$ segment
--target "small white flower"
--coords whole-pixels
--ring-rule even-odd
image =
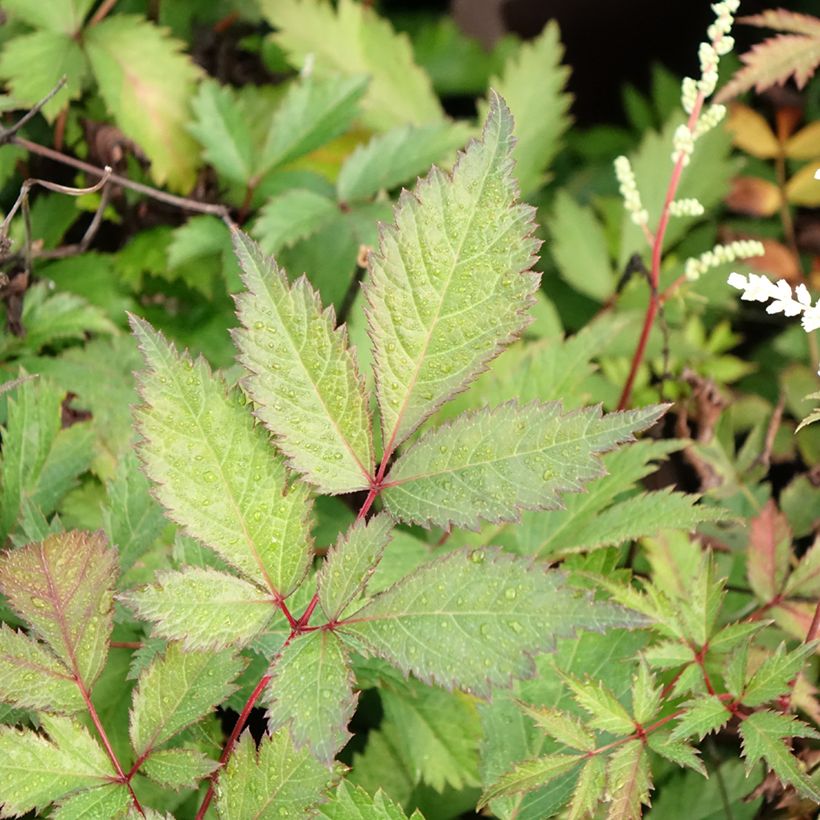
[[[782,279],[773,284],[766,276],[749,273],[747,277],[732,271],[726,282],[732,287],[742,291],[741,299],[745,301],[770,302],[765,311],[770,314],[783,314],[790,317],[802,314],[801,323],[806,332],[811,332],[820,328],[820,300],[812,306],[810,293],[802,282],[794,288],[794,293],[788,282]]]

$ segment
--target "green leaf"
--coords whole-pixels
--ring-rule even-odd
[[[607,240],[603,226],[590,208],[579,205],[573,197],[563,190],[557,193],[551,216],[546,223],[552,240],[550,251],[563,279],[579,292],[599,302],[603,302],[613,294],[616,282],[609,253]]]
[[[395,518],[407,522],[477,528],[480,521],[516,521],[521,509],[543,509],[560,507],[560,493],[580,491],[585,483],[603,474],[603,467],[596,454],[612,449],[621,442],[632,440],[634,433],[653,424],[666,409],[656,405],[641,410],[603,415],[599,407],[563,414],[561,403],[541,404],[535,401],[523,407],[512,401],[494,409],[467,413],[430,432],[403,453],[391,468],[383,496],[387,509]]]
[[[569,807],[568,820],[578,820],[589,817],[605,794],[606,780],[606,762],[602,754],[589,759],[584,765],[577,782]]]
[[[0,801],[6,815],[22,815],[30,811],[40,811],[54,801],[76,791],[104,784],[117,775],[102,748],[78,722],[66,717],[42,715],[41,722],[49,738],[27,729],[20,730],[0,725]]]
[[[251,817],[261,820],[278,820],[282,817],[305,817],[313,806],[322,800],[325,792],[337,778],[336,772],[315,759],[307,749],[297,750],[286,728],[264,738],[257,749],[249,731],[243,734],[220,777],[217,804],[217,811],[221,820],[244,820]]]
[[[176,189],[187,190],[192,186],[198,159],[196,144],[186,130],[189,105],[200,70],[182,51],[183,43],[168,36],[167,32],[139,16],[118,14],[109,17],[84,32],[83,43],[97,81],[99,92],[120,129],[140,146],[151,161],[151,171],[154,181],[159,184],[167,183]]]
[[[564,54],[558,24],[552,19],[537,38],[524,43],[508,60],[500,77],[493,77],[488,85],[506,100],[517,124],[517,143],[512,154],[516,164],[515,173],[524,194],[532,193],[544,183],[544,172],[557,152],[561,137],[571,122],[568,112],[573,97],[564,91],[571,69],[560,64]]]
[[[698,754],[698,750],[692,746],[681,741],[671,740],[668,734],[652,733],[647,738],[648,745],[652,750],[666,759],[680,766],[688,767],[707,777],[707,772]]]
[[[5,553],[0,560],[0,589],[8,598],[10,606],[23,617],[88,691],[101,672],[106,660],[113,617],[113,589],[116,577],[116,553],[110,549],[101,533],[94,534],[77,531],[54,534],[40,543]]]
[[[5,624],[0,624],[0,701],[22,708],[41,709],[50,712],[61,712],[72,713],[83,709],[85,704],[69,668],[61,662],[40,643],[28,637],[25,633],[12,630]]]
[[[319,806],[317,817],[327,820],[406,820],[407,816],[399,805],[394,802],[380,789],[372,796],[360,787],[343,780],[335,790],[329,802]],[[410,820],[423,820],[422,814],[416,810]]]
[[[580,751],[589,752],[595,748],[595,738],[579,719],[573,715],[554,709],[521,704],[523,710],[535,722],[536,726],[561,744]]]
[[[391,537],[393,526],[389,516],[381,514],[366,521],[358,519],[347,532],[339,538],[334,546],[329,550],[324,563],[317,574],[319,602],[329,621],[336,621],[348,605],[363,593],[370,577],[374,572]]]
[[[562,575],[494,550],[482,549],[473,551],[457,550],[429,563],[376,597],[340,624],[337,633],[365,655],[378,656],[428,682],[436,682],[448,688],[456,686],[479,695],[489,695],[492,685],[509,685],[512,677],[531,676],[533,669],[531,654],[552,649],[556,637],[571,635],[582,629],[598,631],[619,626],[637,625],[640,620],[609,604],[594,602],[564,586]]]
[[[59,807],[49,816],[55,820],[98,820],[98,818],[119,818],[124,817],[131,803],[131,797],[126,786],[122,784],[110,784],[103,786],[99,786],[76,794],[60,802]]]
[[[240,185],[247,186],[256,167],[251,133],[243,113],[236,100],[235,92],[229,87],[219,85],[215,80],[207,79],[199,85],[198,91],[191,104],[195,118],[188,124],[187,129],[204,148],[202,156],[215,170],[226,178]]]
[[[227,391],[223,381],[214,375],[203,359],[193,362],[187,354],[181,355],[144,321],[132,316],[132,323],[148,369],[140,374],[140,387],[145,404],[134,412],[143,439],[139,448],[146,473],[155,485],[156,496],[176,522],[252,580],[263,585],[275,595],[286,596],[300,583],[309,566],[311,547],[308,525],[309,503],[307,490],[302,484],[287,488],[287,475],[283,464],[276,456],[263,429],[255,425],[239,391]]]
[[[226,699],[233,690],[231,683],[242,668],[243,662],[228,650],[217,652],[185,652],[176,644],[170,644],[162,656],[157,657],[140,676],[134,694],[130,717],[130,738],[135,755],[141,757],[159,747]]]
[[[632,693],[632,710],[635,720],[642,725],[655,717],[661,705],[661,695],[662,687],[656,684],[655,678],[650,671],[648,664],[640,659],[637,673],[633,679]]]
[[[186,649],[216,649],[247,644],[269,624],[276,610],[269,591],[228,574],[208,568],[187,567],[179,572],[168,571],[157,573],[154,584],[121,594],[119,598],[136,612],[140,618],[155,623],[154,634],[169,639],[182,641]]]
[[[328,764],[350,736],[347,727],[355,709],[357,699],[353,692],[353,678],[342,643],[331,633],[325,630],[318,630],[295,639],[285,647],[274,663],[271,681],[267,689],[269,726],[272,731],[288,724],[292,740],[298,748],[306,744],[316,758]]]
[[[803,668],[808,658],[815,654],[817,648],[815,644],[802,645],[788,653],[782,643],[776,651],[762,662],[746,685],[742,698],[743,705],[751,707],[759,706],[789,691],[790,684]]]
[[[504,775],[483,793],[478,805],[479,809],[483,807],[496,798],[509,795],[532,790],[542,787],[579,764],[583,759],[583,755],[553,754],[542,757],[521,762]]]
[[[142,764],[140,771],[157,783],[164,787],[176,790],[194,787],[198,781],[209,775],[219,766],[218,762],[210,759],[197,750],[184,748],[174,748],[155,752]]]
[[[107,484],[108,503],[102,512],[105,531],[110,542],[118,551],[120,571],[125,572],[149,549],[161,534],[166,525],[162,510],[150,494],[150,486],[148,480],[139,468],[137,460],[132,450],[119,461],[114,479]]]
[[[323,493],[348,492],[368,487],[373,470],[373,447],[371,439],[368,398],[344,329],[336,329],[333,308],[322,311],[319,298],[305,276],[290,286],[284,273],[245,235],[236,233],[235,244],[248,291],[237,298],[238,316],[244,328],[234,332],[241,362],[250,375],[246,379],[250,395],[259,406],[256,414],[277,437],[279,446],[290,459],[292,465]]]
[[[684,704],[686,711],[679,719],[671,733],[670,740],[675,741],[694,736],[700,741],[707,735],[718,730],[729,721],[731,714],[717,697],[712,694]]]
[[[52,123],[61,110],[65,109],[69,102],[79,99],[88,74],[87,60],[80,46],[71,36],[53,31],[40,30],[19,36],[5,42],[0,57],[0,78],[8,82],[10,93],[16,107],[22,108],[32,106],[47,95],[63,76],[67,77],[66,86],[42,108],[42,113]]]
[[[747,775],[756,763],[762,759],[784,784],[792,785],[803,796],[820,804],[820,789],[806,773],[800,762],[790,751],[785,741],[797,737],[820,738],[820,734],[809,726],[790,716],[768,711],[760,711],[752,714],[739,724],[739,729],[743,742],[743,752]]]
[[[458,124],[440,122],[420,127],[402,126],[373,137],[367,144],[359,146],[346,160],[340,171],[337,181],[337,196],[340,201],[348,203],[366,199],[383,190],[389,191],[401,184],[427,171],[432,164],[446,158],[466,141],[466,129]]]
[[[384,442],[389,453],[453,394],[464,389],[527,324],[526,310],[533,302],[539,276],[531,271],[539,243],[532,235],[532,208],[517,203],[518,188],[511,174],[512,118],[504,102],[494,95],[481,139],[471,143],[461,155],[451,176],[435,168],[417,184],[414,193],[403,192],[394,211],[395,224],[382,227],[379,249],[369,253],[370,278],[366,287],[369,329],[372,340]]]
[[[357,112],[358,105],[367,87],[367,79],[361,76],[346,77],[336,75],[323,79],[309,77],[291,85],[282,101],[274,113],[251,185],[257,183],[263,174],[276,167],[286,164],[303,155],[309,153],[339,135],[347,131]]]
[[[609,820],[640,820],[642,813],[642,805],[649,805],[649,794],[652,784],[652,777],[648,758],[643,742],[634,739],[618,747],[610,756],[607,768],[607,789],[611,797],[608,815]]]
[[[54,0],[46,7],[39,4],[32,4],[24,0],[4,0],[4,10],[15,18],[35,28],[42,28],[72,36],[78,33],[89,10],[94,4],[94,0]]]
[[[311,70],[319,76],[346,75],[370,75],[370,82],[364,103],[367,124],[379,130],[409,122],[420,125],[442,119],[442,110],[428,77],[414,62],[411,44],[406,34],[396,34],[388,22],[377,15],[373,9],[352,0],[341,0],[336,8],[320,0],[263,0],[260,4],[263,14],[278,31],[273,36],[274,41],[285,50],[292,65],[301,68],[309,63]]]
[[[789,575],[785,589],[787,595],[815,596],[820,597],[820,542],[816,541],[802,557],[796,568]]]
[[[609,688],[600,681],[587,680],[581,681],[568,676],[564,679],[571,690],[576,703],[591,716],[588,722],[589,726],[617,735],[631,735],[635,729],[635,721]]]
[[[294,188],[270,199],[260,210],[251,232],[258,240],[261,248],[266,254],[277,255],[282,248],[291,247],[300,240],[306,239],[338,218],[340,212],[337,203],[328,197],[308,189]]]

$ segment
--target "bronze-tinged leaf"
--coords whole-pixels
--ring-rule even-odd
[[[781,204],[782,199],[780,191],[777,186],[773,183],[758,177],[748,176],[738,176],[732,180],[730,192],[725,200],[726,205],[734,212],[755,217],[767,217],[776,213]]]
[[[820,37],[820,19],[814,16],[788,11],[782,7],[775,9],[768,9],[758,14],[739,18],[739,22],[749,25],[773,29],[784,32],[800,33]]]
[[[814,176],[818,166],[813,163],[809,163],[792,176],[786,186],[786,195],[789,202],[794,205],[809,207],[820,207],[820,184]]]
[[[786,517],[778,509],[774,501],[770,499],[758,515],[750,520],[747,573],[750,585],[755,593],[761,600],[768,601],[772,599],[781,591],[788,573],[792,536]]]

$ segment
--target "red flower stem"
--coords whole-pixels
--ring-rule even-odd
[[[814,614],[806,636],[805,643],[811,643],[816,639],[820,630],[820,599],[816,606]]]
[[[637,373],[644,357],[647,344],[661,300],[658,292],[664,239],[670,216],[670,207],[675,198],[684,166],[686,155],[681,152],[674,166],[667,190],[658,226],[653,238],[650,275],[650,296],[640,337],[631,362],[630,371],[618,404],[618,409],[623,410],[628,406]],[[688,128],[693,132],[705,100],[702,91],[698,93],[687,123]]]
[[[88,692],[79,676],[75,676],[75,681],[79,689],[92,721],[107,754],[112,763],[117,774],[116,782],[123,783],[128,790],[134,806],[141,816],[146,815],[131,785],[128,777],[125,773],[109,740]]]

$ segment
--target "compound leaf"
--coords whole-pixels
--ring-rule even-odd
[[[642,805],[649,805],[649,794],[652,784],[649,760],[643,743],[637,739],[626,743],[616,749],[609,758],[607,769],[607,789],[612,796],[608,814],[608,820],[639,820],[642,815]]]
[[[698,750],[692,746],[682,741],[671,740],[668,734],[653,733],[647,736],[648,745],[655,752],[675,764],[688,767],[707,777],[707,773],[703,763],[698,755]]]
[[[156,751],[141,765],[141,772],[162,786],[176,790],[195,786],[198,781],[212,773],[220,765],[215,761],[210,759],[195,749],[179,748],[174,748]]]
[[[523,710],[535,723],[537,727],[560,743],[573,749],[586,752],[592,751],[595,747],[595,739],[593,735],[576,716],[551,708],[520,704]]]
[[[578,820],[589,817],[593,812],[595,808],[604,795],[606,783],[606,760],[601,754],[588,759],[581,771],[568,810],[568,820]]]
[[[120,599],[133,608],[140,618],[155,623],[154,633],[163,638],[182,641],[186,649],[218,649],[247,643],[269,623],[275,611],[270,593],[249,582],[210,568],[187,567],[178,572],[169,571],[158,573],[154,584],[119,595]]]
[[[325,792],[338,777],[336,771],[315,759],[307,748],[297,750],[287,728],[283,728],[264,738],[257,749],[249,730],[243,734],[220,777],[217,810],[220,820],[244,820],[250,816],[261,820],[278,820],[282,817],[303,817],[309,815],[309,809],[322,800]]]
[[[792,533],[785,515],[779,511],[774,501],[770,499],[758,514],[749,520],[749,539],[747,571],[750,586],[761,600],[768,601],[780,593],[789,570],[792,540]]]
[[[233,334],[240,352],[240,361],[249,373],[246,381],[250,395],[258,406],[257,415],[273,433],[293,466],[324,493],[350,492],[368,487],[373,465],[368,399],[344,330],[336,328],[333,308],[322,311],[319,297],[305,276],[290,285],[284,272],[246,235],[236,232],[235,244],[247,290],[237,298],[238,315],[243,327]]]
[[[174,520],[183,525],[186,531],[240,570],[249,579],[284,597],[300,583],[308,567],[311,551],[308,523],[309,502],[307,488],[298,484],[288,488],[286,469],[274,452],[263,428],[255,425],[239,390],[227,390],[222,380],[214,375],[204,360],[192,361],[186,353],[182,355],[144,321],[133,316],[131,321],[148,369],[138,375],[144,404],[134,412],[142,440],[138,448],[147,474],[155,485],[155,494]]]
[[[686,711],[679,719],[670,736],[673,741],[683,739],[695,735],[699,741],[708,734],[716,731],[726,724],[732,715],[717,697],[709,695],[684,704]]]
[[[543,404],[536,402],[521,406],[512,401],[496,408],[467,413],[430,432],[403,453],[390,470],[383,496],[388,511],[402,521],[447,527],[451,524],[476,529],[482,519],[491,522],[517,520],[522,509],[546,509],[560,507],[560,493],[581,491],[585,483],[603,474],[603,466],[597,455],[633,438],[633,433],[652,425],[666,409],[657,405],[630,412],[602,415],[600,406],[563,414],[561,403]]]
[[[328,553],[325,561],[317,575],[319,603],[330,621],[336,620],[350,603],[363,592],[370,577],[375,570],[392,534],[393,525],[389,516],[380,514],[367,521],[357,520],[345,535],[341,536]]]
[[[742,699],[744,705],[752,707],[759,706],[787,692],[790,687],[790,682],[795,679],[803,667],[807,659],[816,652],[817,646],[812,644],[802,645],[789,653],[785,649],[785,645],[781,644],[776,651],[761,663],[745,686]]]
[[[131,797],[125,784],[116,783],[92,788],[75,794],[60,802],[58,807],[49,816],[55,820],[97,820],[97,818],[119,818],[124,817],[131,803]]]
[[[140,676],[134,694],[130,717],[130,738],[135,754],[140,757],[159,747],[226,699],[233,690],[231,683],[243,667],[244,662],[227,649],[219,652],[199,651],[184,652],[178,644],[172,643],[161,656],[156,657],[150,665]]]
[[[272,678],[268,688],[269,698],[268,720],[272,731],[288,723],[293,741],[298,748],[306,744],[317,758],[325,763],[329,763],[348,738],[347,725],[354,712],[357,699],[352,692],[353,679],[343,646],[336,636],[325,630],[318,630],[292,641],[275,661]]]
[[[489,695],[492,685],[510,685],[512,677],[523,677],[533,674],[532,654],[553,649],[555,638],[573,635],[580,629],[596,631],[641,623],[640,616],[631,615],[617,606],[595,602],[565,586],[563,575],[491,549],[458,550],[427,564],[376,597],[339,624],[337,633],[362,653],[381,657],[405,672],[412,672],[424,681],[462,689],[480,695]]]
[[[151,174],[158,184],[166,182],[177,189],[186,190],[193,184],[198,155],[196,144],[186,129],[189,103],[200,71],[188,56],[182,53],[182,43],[168,36],[167,32],[139,16],[119,14],[111,16],[84,32],[83,42],[102,97],[121,130],[142,148],[151,161]]]
[[[327,820],[406,820],[407,816],[399,805],[394,802],[380,788],[372,796],[359,786],[343,780],[335,790],[329,802],[320,806],[317,817]],[[423,820],[422,816],[417,809],[409,820]]]
[[[88,691],[102,670],[106,659],[113,618],[113,589],[116,577],[116,553],[109,548],[102,534],[73,531],[52,535],[41,542],[6,553],[0,560],[0,590],[8,597],[10,606],[28,622],[54,653]]]
[[[629,735],[634,731],[635,722],[626,709],[618,700],[610,689],[601,682],[589,680],[583,682],[570,677],[565,677],[566,682],[572,691],[575,702],[591,716],[588,722],[589,726],[614,734]]]
[[[567,772],[584,760],[582,755],[553,754],[538,758],[520,762],[483,793],[477,808],[485,806],[496,798],[536,789],[545,786],[557,777]]]
[[[390,453],[427,417],[455,393],[463,390],[528,323],[527,308],[533,303],[539,277],[531,269],[539,243],[532,235],[532,208],[517,203],[518,187],[512,175],[512,118],[504,101],[493,95],[481,139],[470,144],[460,157],[451,176],[435,168],[411,192],[403,192],[394,211],[394,224],[382,228],[379,248],[368,255],[370,276],[366,289],[369,331],[372,340],[384,442]]]
[[[0,799],[5,815],[22,815],[30,811],[40,811],[52,802],[73,792],[105,784],[117,775],[102,748],[78,722],[66,717],[42,715],[41,722],[49,738],[29,730],[0,726]]]

